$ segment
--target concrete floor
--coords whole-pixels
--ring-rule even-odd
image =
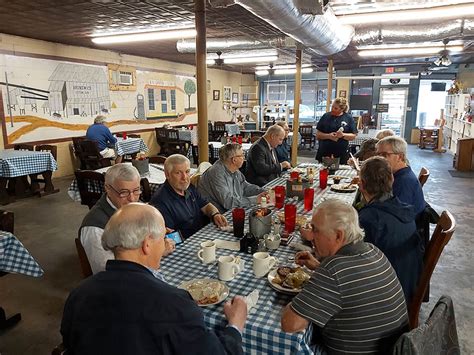
[[[54,347],[61,342],[59,330],[64,302],[69,293],[81,280],[80,270],[74,243],[78,228],[83,217],[88,211],[87,207],[74,202],[67,196],[67,189],[73,177],[55,179],[55,184],[61,189],[60,193],[42,198],[32,198],[19,201],[2,208],[15,212],[15,233],[46,272],[42,278],[37,279],[20,275],[8,275],[0,279],[0,305],[4,307],[7,313],[21,312],[23,319],[17,326],[0,335],[0,355],[29,354],[49,354]],[[419,150],[414,146],[409,146],[410,162],[416,174],[423,165],[430,169],[431,175],[424,188],[426,200],[440,208],[447,209],[452,212],[457,221],[457,228],[453,238],[444,251],[433,276],[431,286],[431,302],[422,306],[422,319],[426,318],[439,296],[443,294],[449,295],[453,298],[456,313],[458,334],[462,353],[467,354],[474,353],[474,307],[472,301],[474,294],[474,243],[472,239],[472,229],[474,225],[474,179],[452,178],[448,172],[452,167],[452,156],[448,154],[437,154],[430,151]],[[313,161],[305,151],[299,161]]]

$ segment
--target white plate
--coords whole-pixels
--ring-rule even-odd
[[[204,307],[213,305],[218,304],[225,300],[229,294],[229,289],[227,285],[223,282],[219,280],[215,279],[205,278],[200,279],[195,279],[187,281],[182,282],[178,287],[185,290],[189,291],[190,287],[194,285],[198,287],[202,285],[203,288],[208,287],[205,285],[211,284],[210,286],[215,283],[216,286],[221,288],[221,291],[219,293],[217,301],[215,302],[203,304],[198,304],[198,300],[194,299],[199,306]],[[189,293],[193,296],[191,292]]]
[[[294,289],[286,288],[272,282],[275,277],[276,277],[277,273],[277,268],[273,268],[268,274],[267,279],[271,287],[276,290],[282,293],[293,295],[295,295],[301,292],[302,288]]]
[[[357,185],[352,184],[348,187],[349,184],[335,184],[331,186],[331,190],[335,191],[336,192],[348,193],[355,192],[357,189]]]

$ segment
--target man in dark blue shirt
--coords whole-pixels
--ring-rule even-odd
[[[98,148],[102,157],[107,158],[114,158],[116,155],[115,150],[112,148],[118,140],[114,137],[109,128],[104,124],[107,117],[100,115],[94,119],[94,124],[87,129],[86,136],[87,139],[97,142]],[[116,163],[120,163],[122,160],[122,156],[116,156]]]
[[[150,201],[150,204],[157,208],[164,217],[166,227],[172,230],[179,230],[184,238],[187,238],[203,227],[207,222],[207,218],[220,227],[228,226],[227,220],[214,205],[202,197],[194,186],[190,184],[190,164],[189,159],[182,155],[178,154],[174,154],[167,158],[164,165],[166,180],[164,184],[157,190]]]

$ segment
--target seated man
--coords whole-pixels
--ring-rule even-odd
[[[228,224],[226,219],[212,203],[203,198],[194,186],[190,184],[190,160],[181,154],[175,154],[168,157],[164,163],[164,167],[166,179],[165,183],[155,192],[150,201],[150,204],[157,208],[163,216],[167,227],[173,230],[179,230],[184,238],[187,238],[203,227],[207,223],[206,216],[220,228]]]
[[[240,145],[235,143],[230,143],[221,147],[219,154],[220,159],[212,166],[206,170],[199,180],[198,189],[202,196],[206,197],[223,213],[235,207],[247,207],[260,203],[261,197],[267,195],[266,191],[258,186],[251,184],[246,181],[244,176],[239,170],[242,166],[245,159],[245,155]]]
[[[80,239],[85,251],[93,273],[105,270],[106,261],[113,258],[113,253],[103,249],[101,239],[105,226],[116,210],[129,203],[138,201],[141,193],[140,182],[140,176],[136,168],[131,165],[125,164],[116,164],[107,170],[105,178],[105,193],[88,213],[84,218],[79,231]],[[167,247],[166,255],[174,250],[175,246],[173,241],[167,239],[166,242]]]
[[[93,141],[97,142],[98,147],[103,158],[114,158],[116,155],[115,150],[111,148],[114,146],[117,141],[116,137],[113,136],[109,128],[105,124],[106,116],[98,115],[94,120],[94,124],[88,127],[86,134],[86,138]],[[122,156],[116,156],[116,163],[120,163],[122,160]]]
[[[290,130],[288,124],[284,121],[279,121],[281,122],[276,123],[283,128],[285,132],[285,134],[283,142],[275,148],[275,151],[277,156],[278,162],[282,163],[282,162],[286,161],[290,162],[291,158],[290,157],[290,146],[288,143],[288,137]]]
[[[391,167],[394,178],[393,187],[393,194],[399,198],[399,200],[413,206],[417,216],[419,214],[424,210],[426,206],[422,189],[418,179],[407,163],[407,143],[401,137],[395,136],[389,136],[382,139],[376,144],[377,154],[387,159]]]
[[[236,297],[224,305],[224,313],[229,323],[219,336],[205,327],[202,311],[188,292],[170,285],[162,280],[162,276],[157,273],[165,248],[165,229],[163,217],[155,208],[141,203],[133,203],[123,207],[112,216],[105,229],[102,239],[104,248],[113,252],[115,259],[107,261],[106,270],[87,279],[77,288],[71,292],[65,304],[61,328],[63,343],[68,353],[75,354],[219,354],[242,354],[242,334],[247,314],[247,306],[242,297]]]
[[[363,242],[364,233],[359,226],[357,213],[354,208],[339,200],[331,199],[323,202],[315,208],[311,223],[312,233],[312,242],[316,252],[322,259],[321,263],[308,251],[298,252],[295,258],[297,263],[315,271],[300,293],[284,309],[281,321],[282,330],[288,332],[296,332],[305,330],[310,322],[316,327],[312,338],[317,342],[318,350],[325,350],[329,353],[389,353],[394,343],[403,332],[407,330],[408,322],[407,310],[403,292],[395,272],[387,259],[380,250],[371,244]]]
[[[267,129],[265,135],[256,141],[251,147],[247,155],[246,178],[250,183],[262,186],[279,176],[283,169],[287,169],[291,167],[290,163],[286,161],[279,163],[275,152],[275,148],[282,143],[285,136],[285,132],[283,128],[275,124]]]
[[[377,247],[386,255],[396,272],[402,286],[407,303],[409,305],[416,290],[417,283],[422,270],[423,250],[420,237],[416,231],[415,214],[413,206],[404,203],[392,195],[393,177],[389,163],[383,157],[371,157],[363,163],[360,173],[360,191],[368,202],[359,212],[359,219],[361,227],[365,230],[365,241],[373,244]]]

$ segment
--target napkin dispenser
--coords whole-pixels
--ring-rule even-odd
[[[249,254],[253,254],[258,251],[259,241],[260,240],[251,233],[246,233],[243,238],[240,239],[240,251]]]
[[[143,159],[134,159],[132,160],[132,164],[138,171],[141,176],[145,175],[145,174],[149,173],[149,159],[147,158]]]
[[[301,183],[297,180],[292,180],[288,179],[286,185],[286,189],[287,197],[294,197],[296,196],[301,201],[304,197],[304,189],[312,187],[311,186],[311,185],[307,179],[302,179]]]

